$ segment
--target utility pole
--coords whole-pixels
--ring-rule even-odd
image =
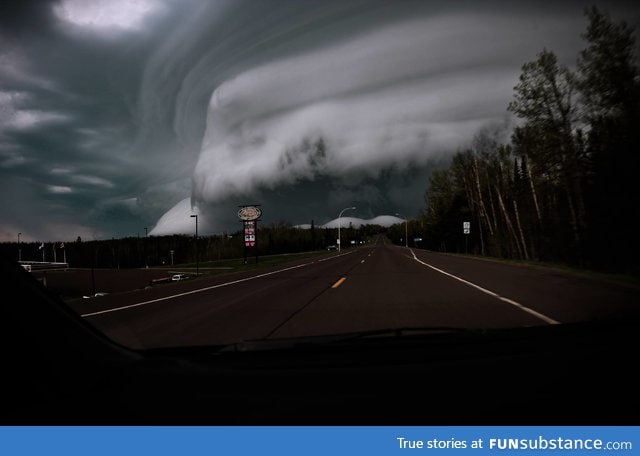
[[[404,216],[398,213],[395,214],[395,215],[404,219],[405,223],[405,247],[408,247],[408,219]]]
[[[338,252],[342,251],[341,250],[341,218],[343,213],[347,210],[354,210],[357,208],[355,207],[347,207],[342,210],[339,214],[338,221]]]
[[[199,274],[199,265],[198,244],[198,216],[197,214],[193,214],[189,216],[191,217],[195,217],[195,223],[196,221],[195,230],[195,239],[196,259],[196,276],[200,275]]]
[[[148,259],[147,248],[148,230],[146,226],[145,229],[145,239],[144,246],[145,264],[145,268],[148,268]]]

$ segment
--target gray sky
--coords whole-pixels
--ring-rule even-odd
[[[200,213],[202,233],[237,229],[237,204],[262,203],[265,221],[321,224],[335,218],[342,207],[357,206],[352,216],[367,218],[399,212],[413,217],[422,207],[429,172],[457,149],[468,145],[481,128],[500,128],[507,138],[512,121],[506,110],[522,66],[545,47],[557,53],[562,63],[572,66],[584,44],[580,36],[586,25],[582,10],[591,3],[637,27],[640,11],[630,2],[568,2],[281,0],[66,0],[6,2],[0,8],[0,241],[37,240],[97,239],[150,233],[193,232],[191,213]]]

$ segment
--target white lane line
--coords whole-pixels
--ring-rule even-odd
[[[360,264],[361,262],[361,264],[365,262],[364,258],[363,260],[361,260]]]
[[[313,260],[312,262],[286,268],[279,270],[266,273],[237,280],[190,291],[142,302],[128,305],[85,314],[81,314],[81,317],[88,317],[127,309],[162,301],[210,290],[248,281],[299,268],[307,266],[316,263]],[[340,257],[352,253],[351,251],[346,253],[317,261],[323,261]]]
[[[353,253],[353,251],[350,251],[346,253],[343,253],[330,257],[318,260],[318,262],[321,262],[333,259],[340,257],[345,256],[349,254]]]
[[[410,250],[413,256],[413,259],[422,264],[434,270],[461,282],[493,297],[510,304],[544,321],[549,324],[555,325],[556,324],[560,324],[560,322],[525,306],[511,299],[501,296],[496,293],[449,273],[431,265],[417,258],[413,250]]]

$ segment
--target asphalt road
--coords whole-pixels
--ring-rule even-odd
[[[274,268],[215,277],[161,287],[79,301],[70,305],[88,321],[116,341],[128,346],[141,348],[229,343],[253,339],[319,335],[389,328],[415,327],[497,328],[555,324],[640,315],[640,289],[550,269],[518,266],[505,263],[403,248],[381,242],[375,245],[351,249],[319,259],[309,259]]]

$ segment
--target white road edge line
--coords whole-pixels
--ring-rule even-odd
[[[157,302],[168,300],[175,298],[197,293],[226,286],[244,282],[271,275],[307,266],[315,263],[315,261],[274,271],[233,281],[194,290],[151,300],[133,304],[80,315],[82,317],[87,317],[124,310]],[[352,253],[351,251],[343,254],[320,260],[318,262],[336,258]]]
[[[321,262],[334,259],[339,257],[348,255],[349,254],[353,253],[353,251],[348,251],[350,252],[343,253],[330,257],[318,260],[318,262]]]
[[[417,258],[414,251],[410,249],[414,260],[434,270],[459,281],[480,291],[507,303],[519,308],[519,309],[532,315],[542,320],[551,325],[560,324],[560,322],[525,306],[513,300],[501,296],[496,293],[449,273],[431,265]]]

